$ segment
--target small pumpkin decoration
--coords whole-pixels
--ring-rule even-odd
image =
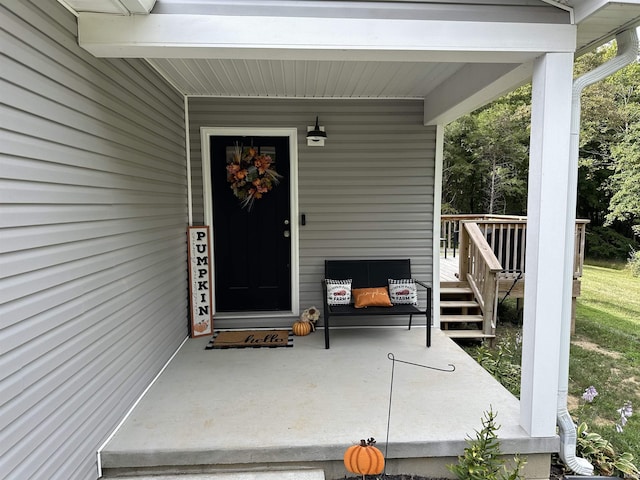
[[[374,438],[370,438],[367,440],[362,439],[359,445],[354,445],[348,448],[344,455],[344,463],[346,468],[349,472],[362,475],[364,480],[365,475],[376,475],[384,472],[385,461],[382,453],[375,445],[376,442]]]
[[[306,336],[312,331],[312,327],[309,321],[298,320],[293,323],[292,328],[294,335],[299,336]]]

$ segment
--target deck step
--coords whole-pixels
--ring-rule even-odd
[[[442,288],[461,287],[469,287],[469,283],[465,281],[441,281],[440,284],[442,290]]]
[[[482,330],[442,330],[442,332],[450,338],[460,338],[464,339],[481,338],[495,338],[495,335],[488,334],[484,334]]]
[[[483,315],[452,315],[442,314],[440,318],[441,323],[460,323],[467,322],[472,323],[483,322]]]
[[[447,300],[443,301],[440,301],[440,308],[459,308],[474,307],[479,308],[479,303],[473,300]]]
[[[452,294],[460,295],[473,294],[473,290],[469,287],[441,287],[440,292],[441,295],[454,295]]]

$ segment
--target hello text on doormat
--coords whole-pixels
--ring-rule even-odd
[[[240,331],[215,331],[212,339],[205,349],[251,348],[262,348],[293,347],[293,332],[286,330],[242,330]]]

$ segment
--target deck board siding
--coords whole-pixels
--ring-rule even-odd
[[[183,98],[143,60],[100,60],[78,47],[76,19],[57,2],[6,2],[0,8],[3,51],[1,123],[0,214],[0,388],[3,393],[0,403],[0,449],[2,477],[9,479],[83,480],[97,478],[96,451],[185,337],[188,323],[186,248],[188,209]]]
[[[320,285],[325,258],[411,258],[415,277],[432,282],[432,246],[435,155],[435,127],[423,126],[423,102],[414,100],[383,100],[231,99],[207,97],[189,97],[191,162],[194,223],[199,224],[204,222],[200,127],[296,127],[298,136],[298,211],[306,215],[307,225],[299,227],[300,271],[300,308],[322,305]],[[317,114],[329,135],[324,147],[308,147],[305,142],[306,126],[312,124]],[[405,319],[389,318],[372,319],[372,324],[380,322],[388,324],[406,323]]]

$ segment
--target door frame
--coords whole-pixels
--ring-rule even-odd
[[[289,214],[290,224],[291,256],[290,260],[291,288],[291,310],[258,312],[254,311],[240,312],[227,312],[217,315],[217,319],[238,318],[264,318],[297,317],[299,313],[299,241],[298,186],[298,167],[297,128],[239,127],[200,127],[201,141],[204,219],[205,224],[211,226],[212,236],[216,235],[215,226],[213,222],[213,188],[211,180],[210,161],[210,141],[212,136],[257,136],[288,137],[289,147],[290,177],[289,181],[290,191],[290,210]],[[215,273],[215,252],[212,251],[211,267]],[[212,309],[216,314],[216,303],[214,297]],[[211,292],[215,292],[215,285],[212,278]]]

